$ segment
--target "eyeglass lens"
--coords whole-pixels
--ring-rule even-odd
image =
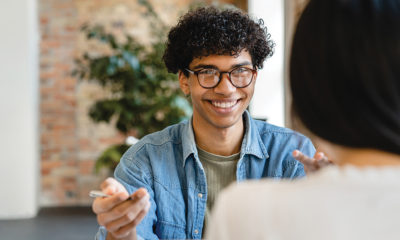
[[[252,80],[253,74],[252,70],[242,67],[232,70],[233,71],[227,73],[229,76],[230,80],[234,86],[239,87],[244,87],[248,85]],[[200,83],[203,87],[215,87],[218,83],[222,77],[220,72],[218,70],[214,69],[204,69],[198,72],[198,79]]]

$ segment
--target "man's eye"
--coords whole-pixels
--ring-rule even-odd
[[[248,69],[241,67],[236,69],[231,73],[235,73],[233,74],[237,73],[235,74],[240,73],[247,72],[248,70]]]
[[[216,72],[216,70],[212,69],[203,69],[205,70],[201,70],[199,73],[199,74],[210,75],[214,75]]]

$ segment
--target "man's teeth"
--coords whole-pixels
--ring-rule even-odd
[[[212,103],[215,107],[224,108],[229,108],[233,106],[238,102],[236,101],[226,102],[222,102],[212,101]]]

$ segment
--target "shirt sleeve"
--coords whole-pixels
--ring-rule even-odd
[[[156,204],[154,200],[154,196],[153,185],[150,168],[149,160],[147,156],[144,152],[138,153],[131,148],[124,154],[114,173],[115,179],[119,182],[125,187],[129,194],[133,193],[140,188],[145,188],[148,192],[150,196],[150,200],[151,206],[148,213],[141,222],[136,228],[137,235],[138,239],[158,239],[157,235],[154,233],[153,228],[157,220],[156,211]],[[106,240],[107,231],[104,227],[100,227],[96,235],[96,240]]]
[[[100,226],[97,233],[95,237],[95,240],[106,240],[107,230],[102,226]],[[138,240],[145,240],[140,236],[138,234],[137,239]]]
[[[100,226],[97,233],[95,237],[95,240],[105,240],[106,238],[107,233],[106,229],[102,226]]]
[[[284,176],[282,177],[287,178],[291,178],[289,179],[302,177],[306,176],[303,164],[298,161],[292,156],[292,152],[289,152],[287,156],[288,156],[286,169],[283,174]],[[315,148],[312,143],[309,139],[303,136],[303,140],[300,143],[298,148],[297,149],[299,150],[304,154],[308,156],[314,156],[316,151]]]

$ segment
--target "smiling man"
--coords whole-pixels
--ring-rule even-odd
[[[115,179],[109,177],[101,186],[103,192],[112,195],[107,198],[97,198],[92,205],[101,226],[96,239],[200,239],[208,222],[208,217],[218,193],[230,183],[267,177],[276,179],[301,177],[305,175],[303,166],[291,156],[292,151],[298,149],[307,155],[314,156],[315,149],[307,138],[288,129],[277,127],[261,121],[254,120],[246,110],[253,95],[257,77],[257,70],[261,68],[265,59],[273,54],[273,44],[262,21],[254,21],[246,14],[237,10],[220,10],[212,7],[196,9],[183,16],[175,27],[171,29],[163,59],[170,72],[178,73],[181,90],[191,99],[193,107],[193,115],[191,119],[172,126],[143,138],[125,153],[115,172]]]

